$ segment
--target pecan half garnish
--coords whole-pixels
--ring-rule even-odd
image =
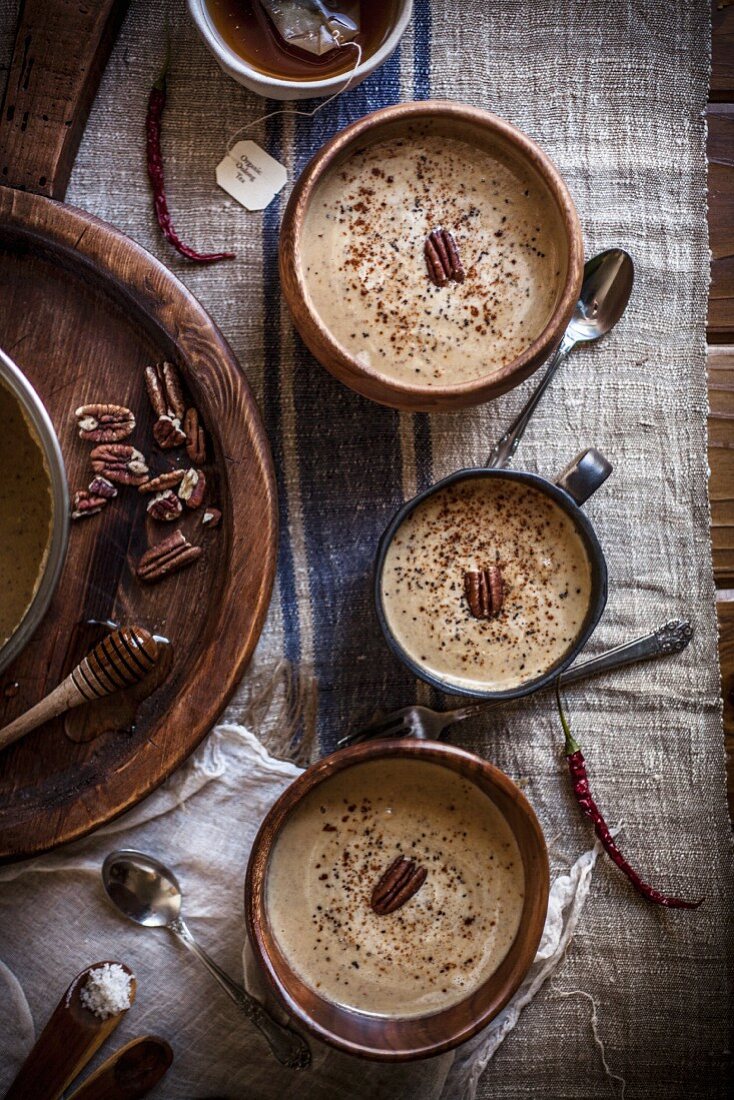
[[[169,522],[177,519],[182,514],[182,505],[177,495],[171,489],[167,489],[162,492],[156,494],[150,501],[147,506],[147,513],[155,520],[161,522]]]
[[[219,509],[212,507],[208,507],[204,512],[201,520],[202,526],[206,526],[210,528],[215,528],[221,523],[222,514]]]
[[[155,440],[160,448],[164,450],[171,449],[181,446],[186,442],[186,436],[181,427],[179,418],[173,418],[167,415],[163,415],[158,418],[153,427],[153,433]]]
[[[146,481],[149,470],[142,453],[129,444],[119,443],[97,445],[91,452],[91,462],[93,471],[107,480],[116,484],[131,485],[139,485]]]
[[[74,413],[81,439],[99,443],[117,442],[129,438],[135,427],[135,417],[127,407],[110,404],[89,404],[77,408]]]
[[[424,250],[429,277],[434,284],[440,287],[445,286],[450,279],[456,282],[463,282],[465,278],[465,273],[462,266],[456,242],[451,232],[441,228],[431,232],[425,242]]]
[[[158,418],[165,416],[175,419],[180,423],[184,416],[186,405],[183,395],[178,372],[175,366],[169,362],[146,367],[145,374],[146,386],[153,410]]]
[[[192,564],[203,554],[202,547],[190,545],[180,530],[176,530],[172,535],[153,546],[144,553],[138,564],[136,572],[139,579],[145,583],[154,583]]]
[[[386,870],[373,889],[370,901],[372,909],[379,915],[387,915],[400,908],[417,893],[427,877],[427,869],[413,860],[400,856]]]
[[[206,458],[206,446],[204,429],[201,425],[197,409],[192,407],[186,410],[182,426],[186,436],[186,451],[191,462],[198,466],[204,465]]]
[[[206,487],[206,479],[203,472],[194,468],[190,468],[186,472],[180,484],[178,491],[179,497],[185,502],[187,507],[194,510],[202,504]]]
[[[496,564],[483,569],[468,571],[464,573],[464,591],[472,615],[479,619],[487,619],[498,616],[501,612],[504,601],[504,585],[500,568]]]
[[[118,495],[118,491],[112,483],[104,477],[100,476],[95,476],[89,484],[88,489],[89,493],[95,496],[103,497],[107,499],[113,499]]]
[[[181,469],[166,471],[153,478],[142,483],[138,488],[139,493],[143,494],[148,493],[158,493],[168,489],[172,489],[180,483],[185,475],[185,471]]]
[[[108,504],[108,498],[100,495],[96,495],[86,490],[81,490],[74,493],[73,504],[73,509],[71,513],[71,519],[76,520],[90,516],[98,513]]]

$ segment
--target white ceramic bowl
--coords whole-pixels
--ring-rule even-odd
[[[349,78],[349,74],[341,74],[323,80],[307,81],[298,81],[275,78],[261,72],[250,65],[231,49],[218,32],[209,14],[205,0],[187,0],[189,12],[200,34],[224,71],[239,83],[263,97],[280,100],[297,100],[330,96],[340,90]],[[397,22],[383,44],[376,52],[361,63],[351,77],[350,88],[360,83],[388,59],[395,50],[411,19],[413,10],[413,0],[399,0]]]

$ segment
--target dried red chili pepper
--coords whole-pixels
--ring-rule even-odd
[[[164,174],[161,151],[161,133],[162,117],[166,102],[167,87],[166,89],[168,61],[166,61],[162,73],[150,91],[146,120],[147,150],[147,167],[154,198],[154,207],[158,223],[165,237],[181,255],[195,262],[205,264],[227,259],[235,259],[235,252],[199,253],[181,241],[173,226],[166,199]]]
[[[625,874],[639,893],[651,902],[668,908],[695,909],[702,904],[703,899],[693,902],[663,894],[642,880],[639,874],[633,869],[617,847],[607,825],[592,796],[590,791],[584,758],[577,742],[573,737],[563,709],[560,693],[559,681],[556,681],[556,693],[559,713],[565,736],[565,751],[575,796],[584,816],[594,824],[595,832],[605,850],[616,864]]]

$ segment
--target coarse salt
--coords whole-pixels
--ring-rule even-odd
[[[102,965],[91,970],[84,985],[80,990],[80,998],[82,1005],[99,1018],[103,1020],[128,1009],[131,1004],[131,976],[120,964],[114,963]]]

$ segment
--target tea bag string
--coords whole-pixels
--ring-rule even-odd
[[[362,59],[363,53],[362,45],[354,41],[343,42],[340,48],[353,47],[356,51],[356,58],[354,66],[348,74],[345,84],[312,110],[306,111],[295,109],[281,108],[252,120],[237,130],[228,140],[226,155],[231,157],[231,152],[238,138],[244,134],[250,133],[251,129],[263,122],[280,115],[305,117],[310,118],[347,91],[352,83]]]

